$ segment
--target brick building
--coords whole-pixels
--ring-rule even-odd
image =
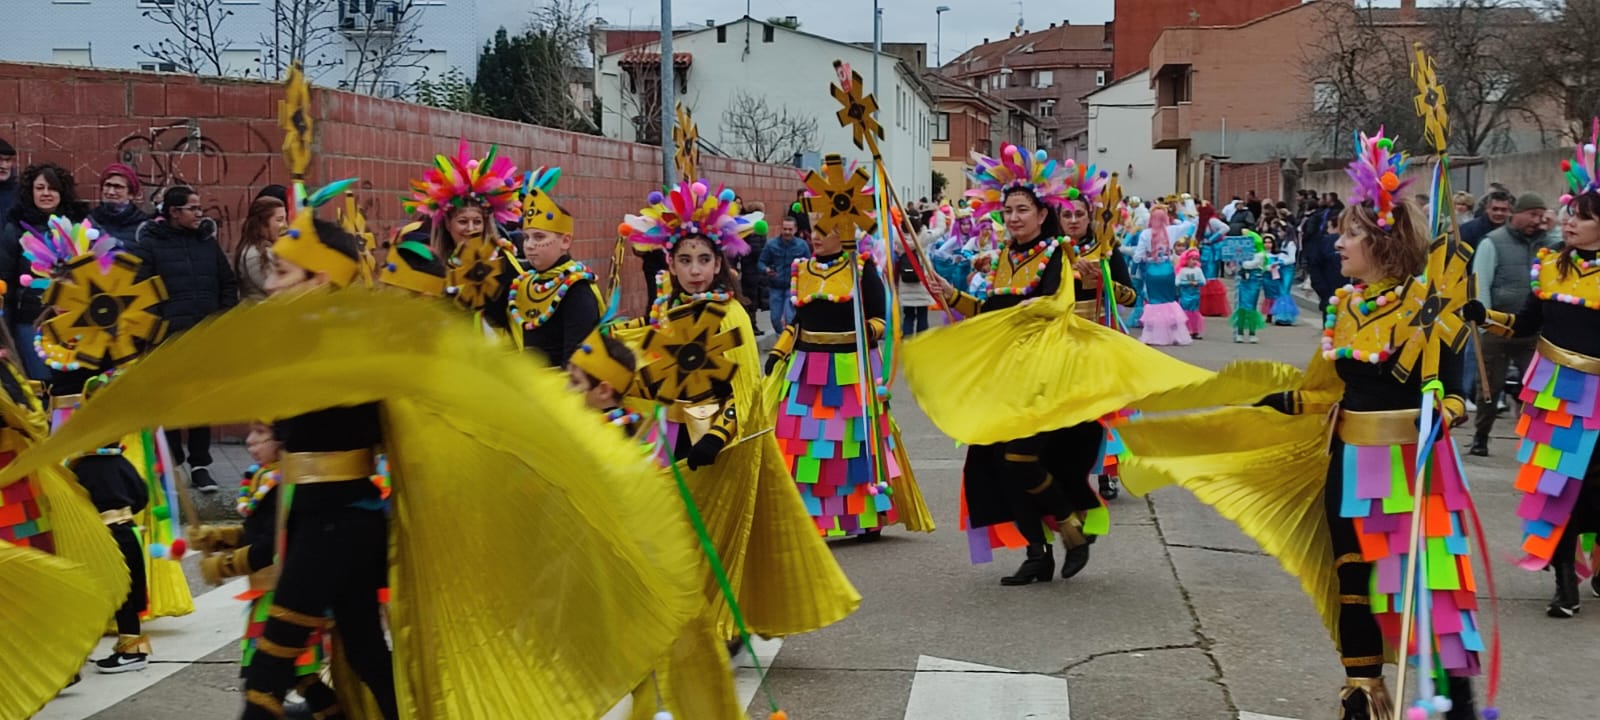
[[[1081,98],[1112,81],[1112,44],[1113,24],[1076,25],[1052,23],[1047,29],[1018,34],[971,48],[940,68],[945,76],[1013,103],[1040,120],[1040,145],[1056,157],[1081,157],[1081,143],[1088,119]]]
[[[1149,53],[1162,31],[1169,27],[1190,26],[1224,26],[1240,24],[1300,4],[1303,0],[1115,0],[1113,78],[1118,80],[1148,67]]]
[[[974,152],[992,155],[1001,143],[1010,143],[1025,147],[1039,147],[1039,121],[1012,103],[930,71],[923,75],[936,100],[935,125],[932,148],[932,169],[944,176],[948,184],[943,192],[946,198],[959,197],[969,186],[965,172],[972,167],[971,157]]]

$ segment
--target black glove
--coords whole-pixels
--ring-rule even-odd
[[[1292,395],[1288,392],[1279,392],[1264,397],[1255,404],[1256,407],[1268,407],[1282,414],[1291,415]]]
[[[692,470],[711,465],[725,445],[725,441],[714,435],[706,435],[693,445],[686,459],[687,467]]]
[[[1462,318],[1468,322],[1480,325],[1484,324],[1487,320],[1487,311],[1485,307],[1479,300],[1474,299],[1467,302],[1462,308],[1460,312]]]
[[[763,375],[769,376],[772,374],[779,360],[779,356],[775,354],[769,354],[764,363]]]

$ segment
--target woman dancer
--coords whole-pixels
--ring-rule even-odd
[[[1141,339],[1145,344],[1154,346],[1187,345],[1192,342],[1188,330],[1189,321],[1179,301],[1171,243],[1168,236],[1170,220],[1166,210],[1158,207],[1151,215],[1148,242],[1140,246],[1145,274],[1146,301]]]

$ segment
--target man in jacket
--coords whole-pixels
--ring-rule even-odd
[[[1473,262],[1473,273],[1477,281],[1477,299],[1490,309],[1511,313],[1519,312],[1529,294],[1529,271],[1539,249],[1555,246],[1542,228],[1548,205],[1540,194],[1529,192],[1518,197],[1508,222],[1487,234],[1477,247]],[[1478,456],[1488,456],[1488,439],[1496,420],[1498,402],[1503,391],[1509,365],[1514,361],[1519,371],[1527,370],[1535,349],[1536,337],[1507,338],[1482,333],[1477,339],[1482,346],[1488,383],[1492,397],[1480,402],[1476,413],[1475,434],[1468,453]]]
[[[159,309],[168,324],[168,338],[194,326],[206,318],[235,306],[238,300],[237,279],[217,239],[215,221],[205,217],[200,195],[191,188],[181,186],[168,189],[163,197],[160,217],[141,225],[130,251],[141,260],[140,277],[160,276],[169,296]],[[209,426],[188,429],[187,456],[183,442],[184,430],[167,429],[166,434],[175,464],[189,463],[192,487],[203,492],[213,492],[218,488],[208,469],[211,462]]]
[[[1492,231],[1504,225],[1512,214],[1514,199],[1509,192],[1502,190],[1494,190],[1486,196],[1483,205],[1483,212],[1471,221],[1464,224],[1459,229],[1461,240],[1475,249],[1483,238]]]
[[[789,298],[790,285],[792,280],[791,269],[794,260],[811,256],[809,245],[798,236],[798,225],[794,217],[785,217],[780,227],[780,236],[767,241],[759,257],[758,270],[765,277],[774,332],[781,334],[793,319],[795,309]]]
[[[139,207],[138,202],[141,186],[136,173],[131,167],[121,163],[113,163],[102,171],[100,179],[100,202],[90,213],[90,219],[97,229],[115,238],[121,247],[126,248],[133,240],[137,230],[150,216]]]
[[[0,138],[0,223],[9,216],[10,210],[16,204],[19,184],[18,178],[16,150],[6,139]]]

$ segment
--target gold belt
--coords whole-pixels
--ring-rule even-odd
[[[100,517],[105,525],[114,525],[123,523],[134,522],[134,515],[129,506],[105,511],[100,513]]]
[[[1103,317],[1101,305],[1097,302],[1091,301],[1076,302],[1073,307],[1074,313],[1081,317],[1098,323]]]
[[[250,590],[265,592],[273,590],[277,583],[279,564],[274,564],[248,574],[248,586]]]
[[[83,393],[69,395],[53,396],[50,399],[50,409],[53,410],[76,408],[82,405],[84,400]]]
[[[1338,415],[1336,430],[1340,439],[1349,445],[1364,446],[1379,446],[1403,444],[1415,442],[1418,432],[1417,424],[1420,419],[1420,410],[1411,409],[1403,410],[1359,412],[1340,409]]]
[[[1541,337],[1538,341],[1537,349],[1541,356],[1564,367],[1593,375],[1600,375],[1600,358],[1596,358],[1562,348]]]
[[[854,345],[856,341],[856,333],[852,331],[825,332],[801,330],[798,335],[798,341],[819,345]]]
[[[374,473],[376,468],[374,455],[371,449],[327,452],[305,452],[287,453],[283,456],[281,476],[287,484],[300,484],[338,482],[369,479]]]

